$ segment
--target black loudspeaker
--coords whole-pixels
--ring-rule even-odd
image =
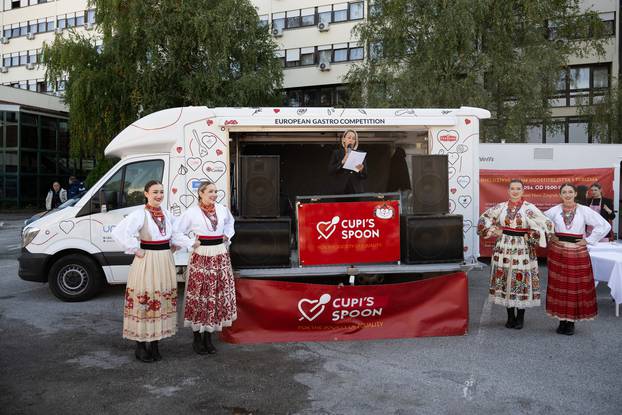
[[[448,159],[447,155],[415,155],[412,159],[412,180],[414,203],[413,209],[414,214],[435,214],[448,213],[449,209],[448,168]]]
[[[263,156],[241,156],[240,205],[240,214],[244,217],[279,217],[279,156]]]
[[[246,268],[257,268],[290,267],[290,234],[291,222],[289,218],[267,219],[252,219],[236,218],[235,225],[235,232],[230,249],[230,255],[233,267],[237,269]]]
[[[463,240],[463,215],[431,215],[419,216],[401,216],[401,240],[402,262],[408,264],[415,264],[445,262],[460,262],[464,261]]]

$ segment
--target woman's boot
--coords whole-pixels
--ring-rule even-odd
[[[208,353],[204,346],[202,342],[201,333],[198,331],[193,331],[193,350],[198,354],[203,355]]]
[[[214,346],[211,341],[211,333],[207,332],[203,332],[203,345],[207,352],[207,353],[211,354],[215,354],[217,350]]]
[[[144,342],[138,342],[137,340],[136,345],[135,356],[139,361],[148,363],[153,362],[154,362],[154,360],[152,356],[149,352],[146,347],[146,343]]]
[[[514,329],[521,329],[523,328],[524,320],[525,309],[517,309],[517,316],[515,324]]]
[[[566,330],[567,324],[568,322],[564,320],[560,320],[558,328],[556,329],[556,333],[559,334],[564,334]]]
[[[567,323],[565,331],[564,330],[563,334],[568,335],[573,335],[574,333],[575,323],[572,321],[567,321]]]
[[[506,328],[514,328],[516,323],[516,319],[514,311],[516,309],[512,307],[508,307],[507,310],[507,321],[505,325]]]
[[[150,343],[150,347],[152,358],[153,356],[154,361],[158,361],[162,360],[162,357],[160,353],[159,352],[159,346],[158,341],[153,341]]]

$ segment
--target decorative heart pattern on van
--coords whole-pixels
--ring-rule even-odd
[[[450,191],[453,195],[454,194],[457,192],[457,189],[455,188],[451,188]]]
[[[210,149],[216,144],[218,140],[216,135],[212,133],[206,132],[202,132],[201,140],[200,140],[202,145],[208,149]]]
[[[202,162],[203,161],[199,158],[197,157],[193,157],[188,159],[187,158],[187,163],[190,168],[194,171],[195,171],[201,166]]]
[[[179,146],[175,148],[177,149],[175,150],[179,153],[177,154],[181,154],[181,153],[183,149],[183,147]]]
[[[59,227],[65,234],[69,234],[73,229],[75,226],[74,222],[70,220],[64,220],[59,223]]]
[[[214,121],[211,119],[209,119],[206,121],[208,126],[209,126],[213,125]]]
[[[472,228],[473,224],[471,220],[468,219],[463,221],[463,231],[465,234]]]
[[[455,209],[456,209],[456,205],[454,201],[455,200],[449,199],[449,213],[454,213]]]
[[[454,130],[440,130],[437,135],[437,140],[441,145],[444,149],[448,151],[454,147],[458,141],[459,137],[458,131]]]
[[[449,163],[453,165],[454,164],[458,161],[460,157],[458,153],[456,152],[449,152],[448,155],[448,159]]]
[[[467,195],[463,195],[458,198],[458,203],[465,208],[469,206],[471,204],[472,200],[471,196]]]
[[[182,205],[187,208],[191,206],[194,201],[194,196],[190,194],[184,194],[186,195],[181,195],[179,200]]]
[[[216,149],[216,152],[217,156],[221,156],[223,153],[224,152],[220,149]]]
[[[468,151],[468,146],[464,144],[458,144],[456,147],[456,152],[459,153],[464,153]]]
[[[466,120],[465,118],[465,123],[466,125],[470,125],[471,124],[471,120],[467,118]]]
[[[177,188],[173,187],[172,189],[171,187],[171,192],[174,194],[176,194],[178,190]]]
[[[218,190],[217,193],[217,202],[220,203],[224,200],[225,196],[225,192],[222,190]]]
[[[463,189],[465,188],[470,184],[471,180],[472,179],[468,176],[460,176],[457,178],[457,182]]]
[[[455,167],[451,166],[448,169],[448,179],[450,179],[455,175],[456,171]]]
[[[209,161],[203,164],[202,170],[206,177],[215,184],[226,172],[226,164],[220,161],[213,162]]]

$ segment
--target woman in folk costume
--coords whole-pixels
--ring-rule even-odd
[[[523,329],[525,308],[540,306],[540,283],[535,243],[545,248],[547,234],[553,233],[553,226],[550,220],[534,205],[523,200],[524,187],[522,181],[513,178],[509,185],[509,200],[498,204],[485,211],[480,218],[478,225],[478,234],[486,239],[492,237],[497,238],[491,262],[491,271],[489,293],[491,301],[507,308],[506,328]]]
[[[560,320],[556,333],[570,335],[574,334],[574,321],[591,320],[597,315],[597,305],[594,279],[587,244],[595,244],[608,234],[611,228],[608,222],[598,213],[586,206],[576,203],[575,198],[577,194],[576,187],[569,182],[560,186],[560,192],[562,203],[549,209],[544,213],[553,221],[555,228],[555,235],[551,237],[548,252],[548,280],[546,306],[547,314]],[[586,237],[586,226],[592,226],[591,234]]]
[[[183,246],[193,250],[189,260],[186,286],[184,316],[184,325],[193,329],[193,350],[199,354],[210,354],[217,353],[211,338],[211,333],[221,331],[223,327],[231,326],[237,315],[234,280],[230,257],[227,249],[234,234],[234,220],[228,208],[216,202],[217,198],[217,189],[215,184],[206,181],[201,184],[198,190],[199,204],[188,209],[176,222],[175,230],[181,234],[194,233],[193,238],[186,237]]]
[[[137,359],[143,362],[151,362],[161,360],[158,344],[159,340],[174,335],[176,331],[176,318],[177,286],[175,266],[171,248],[179,244],[177,236],[174,232],[171,214],[160,206],[164,197],[163,185],[158,181],[150,181],[145,185],[144,192],[147,203],[134,211],[122,220],[114,229],[112,233],[113,238],[124,248],[126,253],[133,254],[134,258],[129,271],[125,295],[123,337],[137,342],[135,355]]]

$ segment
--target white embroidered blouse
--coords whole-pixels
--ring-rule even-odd
[[[586,206],[577,204],[575,214],[569,227],[565,225],[563,214],[562,203],[551,208],[544,213],[554,224],[556,232],[560,233],[577,234],[583,235],[588,244],[596,244],[609,233],[611,227],[607,221],[598,213]],[[594,227],[589,237],[585,237],[587,225]]]
[[[534,204],[524,201],[518,210],[514,215],[510,214],[507,201],[498,204],[488,209],[481,215],[478,225],[478,233],[483,236],[489,229],[528,229],[538,231],[538,243],[540,247],[546,247],[546,235],[553,233],[553,224]]]
[[[175,231],[181,235],[183,240],[180,246],[191,249],[198,236],[219,236],[223,235],[228,237],[227,246],[235,234],[234,227],[234,219],[228,208],[216,202],[215,209],[218,222],[214,230],[211,223],[199,206],[194,206],[186,210],[175,222]],[[195,235],[187,236],[191,231]]]
[[[144,204],[125,217],[112,231],[112,236],[116,242],[122,246],[126,254],[134,254],[140,247],[140,238],[139,233],[142,229],[146,220],[147,227],[146,231],[153,241],[170,240],[171,244],[179,246],[183,239],[179,237],[184,235],[175,234],[173,217],[166,209],[162,208],[165,218],[165,234],[161,234],[158,227],[152,218],[150,213],[145,209]]]

